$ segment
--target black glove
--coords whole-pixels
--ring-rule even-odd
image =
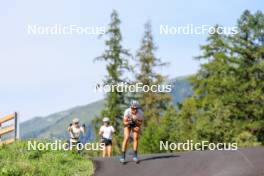
[[[85,124],[82,124],[82,127],[85,128],[86,127]]]
[[[131,125],[132,126],[136,126],[136,120],[132,119],[131,120],[130,126]]]
[[[70,123],[69,126],[70,127],[74,124]]]

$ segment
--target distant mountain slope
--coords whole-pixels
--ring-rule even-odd
[[[183,101],[185,98],[191,96],[193,93],[192,88],[189,81],[187,76],[183,77],[178,77],[170,80],[169,82],[172,86],[172,91],[173,103],[176,104]]]
[[[84,106],[80,106],[73,108],[60,112],[52,114],[46,117],[37,117],[30,120],[24,122],[20,124],[21,137],[24,138],[55,138],[53,137],[60,138],[66,138],[67,134],[66,130],[68,126],[74,117],[79,118],[81,122],[81,123],[85,123],[88,127],[91,121],[94,116],[99,114],[100,111],[103,107],[103,101],[97,101],[97,102],[89,104]]]
[[[102,101],[98,101],[87,105],[75,107],[61,112],[55,113],[45,117],[36,117],[30,120],[21,123],[20,128],[21,134],[20,132],[22,138],[54,138],[65,139],[68,135],[66,130],[69,124],[75,117],[80,119],[81,123],[85,123],[88,128],[87,136],[86,134],[85,138],[90,139],[92,135],[91,121],[93,117],[99,114],[103,107],[103,99]],[[183,101],[184,99],[192,94],[192,90],[190,85],[186,77],[179,77],[168,81],[172,86],[173,103],[176,104]]]

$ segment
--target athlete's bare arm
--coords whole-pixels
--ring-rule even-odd
[[[126,115],[123,120],[123,124],[125,125],[129,125],[129,119]]]
[[[102,138],[103,134],[103,130],[102,132],[101,127],[99,131],[99,136],[101,136]]]
[[[72,131],[72,127],[70,127],[72,126],[68,127],[68,132],[71,133]]]

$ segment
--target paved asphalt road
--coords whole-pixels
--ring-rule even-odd
[[[141,160],[139,164],[137,164],[131,161],[131,156],[127,157],[128,162],[124,165],[120,164],[117,157],[107,158],[93,158],[96,167],[95,176],[264,176],[264,147],[260,148],[253,148],[245,149],[234,151],[195,151],[182,153],[170,154],[144,155],[140,158]]]

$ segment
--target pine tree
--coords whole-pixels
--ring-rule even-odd
[[[166,143],[166,142],[170,143],[175,142],[180,142],[179,135],[179,127],[177,119],[178,115],[178,114],[176,111],[176,110],[175,106],[171,105],[167,107],[167,109],[163,116],[157,129],[159,138],[156,142],[161,142]],[[159,152],[163,152],[165,151],[161,151],[159,148]],[[156,152],[158,152],[157,150]]]
[[[159,143],[161,136],[160,131],[157,127],[163,116],[167,108],[171,102],[171,96],[169,93],[161,92],[154,92],[150,91],[144,92],[144,91],[137,94],[138,99],[144,112],[144,128],[140,144],[140,151],[145,153],[160,152]],[[145,32],[142,41],[140,49],[138,50],[136,59],[137,63],[136,65],[139,69],[136,75],[136,82],[141,83],[144,85],[151,87],[153,85],[165,85],[166,77],[155,71],[158,69],[166,65],[166,63],[163,63],[160,59],[155,56],[155,52],[157,48],[154,43],[151,28],[150,22],[145,23]]]
[[[157,48],[154,43],[151,28],[150,22],[145,23],[145,32],[142,41],[141,46],[137,53],[136,58],[137,63],[136,65],[139,69],[136,75],[136,82],[143,83],[143,85],[151,86],[154,85],[160,85],[165,84],[166,77],[155,71],[158,70],[157,69],[166,65],[166,63],[163,63],[160,59],[155,56],[155,52]],[[144,125],[147,126],[147,122],[151,120],[155,121],[156,124],[166,109],[171,100],[171,96],[167,93],[161,92],[157,93],[149,91],[147,92],[141,92],[137,94],[140,103],[144,111]]]
[[[130,55],[128,50],[123,48],[121,44],[122,40],[122,37],[120,29],[120,24],[121,22],[118,15],[116,11],[114,10],[111,15],[111,21],[109,25],[109,28],[105,34],[105,35],[110,37],[105,41],[106,49],[102,55],[96,58],[96,60],[102,61],[106,62],[106,66],[107,74],[104,81],[104,85],[116,85],[122,82],[126,81],[125,75],[126,71],[130,70],[129,63],[128,65],[129,60],[128,59]],[[124,92],[118,92],[115,86],[110,92],[106,93],[105,102],[105,107],[101,113],[101,117],[96,118],[93,123],[97,132],[103,117],[109,117],[111,121],[111,125],[116,129],[115,138],[117,143],[119,143],[121,134],[120,130],[122,126],[122,118],[125,105],[125,96]]]
[[[195,93],[194,97],[199,108],[199,114],[196,125],[199,138],[206,138],[213,142],[229,142],[240,141],[239,137],[246,132],[256,137],[258,141],[264,143],[264,111],[263,107],[264,101],[264,86],[263,82],[264,68],[264,35],[263,31],[264,23],[264,16],[260,11],[253,15],[249,11],[245,11],[240,18],[237,25],[238,33],[233,35],[224,35],[214,34],[208,37],[208,44],[201,46],[203,53],[199,58],[208,61],[202,65],[199,71],[192,79]]]
[[[159,144],[160,138],[158,128],[154,121],[149,121],[148,124],[147,128],[144,129],[143,135],[140,139],[139,147],[140,149],[139,151],[142,153],[156,153],[160,152]]]
[[[157,126],[155,122],[151,121],[149,122],[147,127],[144,131],[143,136],[140,142],[140,151],[143,153],[154,153],[167,152],[165,151],[160,149],[160,142],[166,143],[167,142],[169,143],[179,141],[178,138],[178,131],[179,129],[177,123],[177,113],[175,108],[173,105],[169,105],[167,109],[160,121],[159,125]]]

